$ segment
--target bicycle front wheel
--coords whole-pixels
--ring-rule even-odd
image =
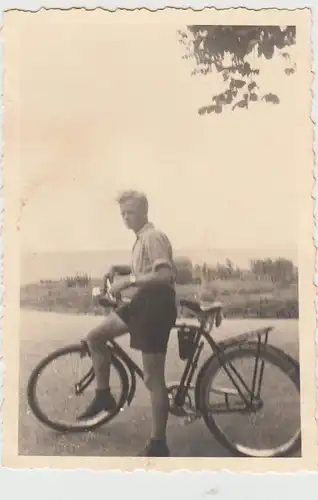
[[[198,404],[204,420],[208,428],[221,445],[228,449],[235,456],[267,458],[292,456],[301,450],[300,392],[299,368],[298,363],[277,349],[271,346],[262,346],[258,352],[257,343],[252,342],[232,347],[225,352],[225,357],[222,366],[217,358],[213,357],[198,384]],[[233,369],[242,377],[243,383],[236,376]],[[254,376],[256,364],[258,368],[258,375]],[[250,395],[254,386],[254,399]],[[231,380],[229,373],[233,376],[235,383]]]
[[[116,408],[110,412],[104,412],[92,419],[77,422],[76,417],[87,407],[93,398],[95,389],[94,376],[91,359],[87,348],[81,344],[75,344],[56,350],[42,360],[34,369],[28,381],[27,392],[28,403],[31,410],[37,419],[47,426],[55,430],[63,432],[71,431],[78,432],[92,430],[108,422],[117,415],[125,403],[129,389],[129,381],[124,365],[113,355],[111,359],[111,367],[110,386],[117,403]]]

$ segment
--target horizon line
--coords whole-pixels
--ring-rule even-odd
[[[272,252],[276,251],[279,253],[284,250],[290,251],[293,250],[298,251],[298,244],[293,247],[283,247],[277,248],[269,247],[264,249],[252,247],[244,248],[225,248],[223,249],[219,247],[210,248],[206,249],[191,247],[186,248],[186,247],[181,248],[175,247],[173,252],[185,252],[185,251],[214,253],[215,252],[222,252],[235,251],[239,252],[244,251],[244,252],[249,251],[265,252],[269,251]],[[79,250],[75,249],[59,250],[21,250],[20,254],[44,254],[51,253],[49,254],[68,253],[74,253],[97,252],[131,252],[131,248],[102,249],[98,249],[88,248]]]

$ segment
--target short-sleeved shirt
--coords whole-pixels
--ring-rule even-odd
[[[132,250],[132,272],[137,275],[154,271],[162,265],[167,266],[172,270],[172,274],[171,285],[174,286],[175,276],[175,267],[173,259],[173,252],[171,244],[166,234],[157,228],[150,222],[147,222],[137,234],[137,238]]]
[[[117,314],[127,326],[131,339],[130,346],[145,353],[166,353],[170,332],[174,325],[177,317],[177,310],[176,295],[174,287],[175,277],[175,269],[171,244],[167,236],[161,231],[154,227],[153,223],[147,222],[138,233],[132,252],[132,272],[138,274],[146,274],[157,269],[161,265],[168,266],[172,271],[172,276],[170,284],[148,284],[141,288],[133,287],[130,294],[131,300],[116,309]]]

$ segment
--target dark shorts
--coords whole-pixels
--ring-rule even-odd
[[[145,353],[166,353],[170,332],[175,324],[177,316],[176,295],[172,287],[165,285],[148,285],[137,291],[130,303],[118,307],[115,311],[120,318],[124,321],[128,328],[130,335],[130,346]]]

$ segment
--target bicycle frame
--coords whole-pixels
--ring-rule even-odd
[[[217,343],[210,334],[214,324],[215,318],[215,311],[202,317],[195,317],[199,322],[199,326],[190,325],[185,321],[176,321],[175,329],[186,327],[193,331],[194,336],[193,349],[191,356],[188,357],[174,398],[174,403],[181,408],[184,405],[185,399],[196,371],[204,344],[205,339],[212,351],[212,356],[216,356],[219,362],[229,377],[235,388],[234,392],[241,397],[244,404],[243,409],[252,409],[254,399],[259,401],[264,369],[264,362],[262,359],[260,369],[258,363],[262,346],[261,338],[264,336],[263,346],[267,346],[269,333],[273,327],[266,327],[241,334],[221,342]],[[226,350],[241,343],[247,342],[250,338],[258,338],[255,362],[252,381],[252,388],[250,389],[241,376],[231,363],[224,364],[224,358]],[[136,389],[136,373],[143,381],[144,377],[143,371],[120,346],[114,339],[108,342],[112,355],[121,360],[128,370],[130,377],[130,390],[127,399],[127,404],[130,405],[134,397]],[[76,386],[79,394],[94,380],[94,372],[92,368]],[[116,298],[111,295],[110,290],[111,283],[108,277],[104,284],[104,291],[108,297],[109,302],[114,308],[116,304]],[[211,356],[201,368],[197,377],[196,387],[207,369],[211,360]],[[225,397],[225,406],[223,412],[238,411],[238,408],[229,409],[228,398],[228,393],[225,391],[220,391]],[[210,328],[206,332],[206,326],[212,319]],[[222,408],[219,404],[217,411],[222,413]],[[243,391],[239,385],[243,386]],[[86,353],[88,348],[86,344]]]
[[[210,334],[210,332],[206,332],[204,328],[206,322],[202,321],[199,327],[189,327],[195,331],[193,353],[187,360],[175,397],[175,403],[180,406],[184,405],[185,397],[193,379],[194,374],[197,368],[199,360],[204,344],[203,338],[207,342],[213,353],[213,356],[217,357],[220,364],[223,368],[232,382],[237,392],[241,397],[245,404],[244,409],[250,408],[255,398],[255,389],[257,384],[256,400],[259,398],[264,369],[264,361],[261,362],[261,366],[259,371],[259,362],[260,352],[262,344],[261,339],[266,336],[262,346],[267,345],[269,333],[273,327],[266,327],[241,334],[219,343],[216,342]],[[248,387],[242,377],[231,363],[224,364],[225,350],[256,337],[258,338],[257,347],[257,353],[254,367],[252,383],[252,390]],[[211,360],[211,356],[200,369],[197,380],[201,379]],[[234,411],[238,411],[238,408],[230,410],[227,403],[225,412]],[[235,376],[246,392],[244,393],[235,379]],[[184,322],[177,326],[185,325],[189,328]],[[227,400],[229,395],[223,393]],[[221,406],[217,411],[222,412]],[[231,374],[230,370],[233,372],[234,376]]]
[[[234,386],[237,393],[241,398],[245,405],[240,408],[245,410],[251,408],[255,399],[259,400],[264,368],[264,361],[262,361],[259,370],[259,357],[262,344],[261,339],[265,335],[265,340],[262,345],[267,345],[269,333],[273,327],[266,327],[241,334],[219,343],[214,340],[210,333],[205,331],[205,327],[208,317],[199,322],[199,326],[190,325],[185,321],[177,321],[175,325],[174,329],[178,329],[185,326],[193,330],[194,336],[193,350],[191,356],[187,359],[174,399],[175,404],[180,407],[184,406],[185,399],[197,368],[205,340],[213,352],[213,356],[217,356],[219,363],[224,369]],[[231,363],[224,364],[224,360],[225,350],[242,343],[246,342],[252,338],[257,338],[257,355],[255,361],[251,390],[246,384],[241,376]],[[126,403],[130,405],[134,397],[136,390],[136,375],[143,380],[144,376],[143,370],[138,366],[121,346],[114,340],[109,340],[108,344],[111,350],[111,354],[121,360],[128,370],[130,377],[130,388]],[[77,385],[75,390],[78,394],[84,391],[87,386],[92,382],[95,376],[92,367],[89,371]],[[238,411],[239,408],[229,408],[228,399],[228,394],[224,393],[226,404],[223,410],[220,405],[216,408],[217,413],[234,411]],[[201,368],[198,374],[197,381],[201,378],[208,367],[211,357],[210,357]],[[239,385],[243,386],[243,391]]]

